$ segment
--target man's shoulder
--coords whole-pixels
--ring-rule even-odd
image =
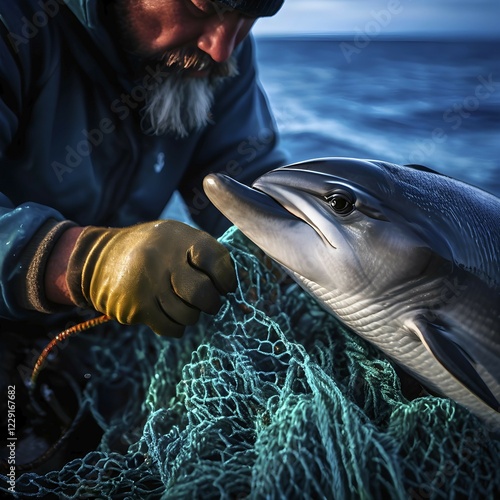
[[[57,22],[57,18],[69,10],[64,0],[2,0],[0,4],[0,22],[9,30],[11,30],[27,38],[33,38],[43,31],[51,29]]]
[[[63,0],[2,0],[0,7],[1,36],[9,50],[21,59],[34,52],[39,54],[49,45],[52,50],[54,39],[58,37],[58,26],[62,19],[69,11],[67,6]]]

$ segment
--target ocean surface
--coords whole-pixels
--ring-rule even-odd
[[[295,38],[261,38],[256,39],[260,78],[274,111],[284,146],[289,152],[293,161],[326,156],[343,156],[378,159],[402,164],[418,163],[478,186],[500,196],[500,41],[410,41],[398,39],[387,41],[372,40],[368,43],[347,38],[343,39],[313,37]]]

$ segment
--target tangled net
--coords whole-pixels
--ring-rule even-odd
[[[96,450],[45,473],[26,472],[17,476],[15,490],[18,497],[158,499],[183,498],[494,498],[500,492],[500,441],[493,438],[475,417],[449,399],[427,396],[409,400],[402,394],[400,381],[392,365],[379,352],[344,327],[306,295],[238,231],[232,227],[222,238],[236,264],[239,286],[215,317],[205,317],[179,340],[160,338],[145,329],[106,325],[107,335],[83,334],[70,342],[86,338],[86,350],[96,371],[82,393],[79,408],[90,412],[103,432]],[[2,481],[1,491],[9,492]]]

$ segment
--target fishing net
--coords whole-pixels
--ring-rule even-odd
[[[57,359],[70,359],[70,348],[83,349],[94,369],[81,393],[77,414],[86,413],[101,431],[94,449],[44,472],[17,472],[15,491],[18,498],[247,498],[494,498],[500,491],[500,441],[493,438],[476,418],[450,400],[424,394],[411,400],[402,393],[400,378],[390,363],[379,352],[339,324],[254,247],[238,230],[232,228],[220,239],[232,252],[240,284],[215,317],[206,316],[181,339],[163,339],[145,329],[128,328],[110,323],[69,340],[67,349],[62,349]],[[84,418],[73,439],[86,439],[87,431]],[[8,484],[2,476],[2,491],[8,492]]]

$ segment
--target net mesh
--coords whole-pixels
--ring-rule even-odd
[[[410,400],[403,395],[399,378],[391,364],[379,352],[339,324],[273,264],[234,227],[221,238],[235,261],[239,285],[215,317],[204,317],[180,339],[163,339],[144,329],[105,324],[106,334],[85,333],[69,341],[85,350],[96,370],[82,392],[79,408],[90,413],[104,433],[95,449],[50,471],[17,473],[15,493],[21,498],[301,498],[494,498],[500,491],[500,441],[493,438],[476,418],[450,400],[427,395]],[[0,489],[8,493],[5,475]],[[75,433],[85,434],[84,426]]]

